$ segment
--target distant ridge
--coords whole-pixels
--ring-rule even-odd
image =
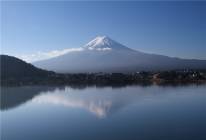
[[[121,44],[106,36],[99,36],[94,39],[82,47],[82,51],[74,52],[70,52],[66,54],[53,58],[32,63],[37,67],[45,69],[54,71],[60,73],[69,73],[102,72],[129,72],[157,70],[162,70],[185,69],[206,69],[206,60],[182,59],[178,58],[174,58],[161,55],[143,53],[129,48]]]

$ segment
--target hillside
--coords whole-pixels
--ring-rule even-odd
[[[7,81],[8,82],[14,82],[18,81],[20,82],[27,81],[31,81],[40,80],[46,78],[50,75],[54,73],[52,72],[51,72],[37,68],[31,64],[25,62],[17,58],[11,56],[5,55],[0,55],[0,66],[1,72],[0,79],[1,77],[1,82]]]

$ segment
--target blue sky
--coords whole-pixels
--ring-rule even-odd
[[[184,1],[180,2],[159,2],[155,1],[145,2],[93,2],[74,2],[64,1],[58,2],[46,1],[42,2],[1,2],[1,50],[3,54],[7,54],[17,56],[27,55],[28,57],[39,52],[47,52],[55,50],[61,50],[69,48],[76,48],[81,47],[97,36],[100,35],[105,35],[131,48],[144,52],[160,54],[176,57],[187,58],[206,59],[206,2],[188,2]]]

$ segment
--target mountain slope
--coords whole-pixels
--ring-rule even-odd
[[[11,56],[4,55],[0,55],[0,63],[1,75],[1,79],[2,81],[11,79],[15,79],[19,80],[29,78],[31,79],[47,77],[50,74],[54,72],[50,72],[34,67],[34,66],[19,59]]]
[[[71,73],[92,72],[133,72],[143,70],[161,70],[184,69],[206,69],[206,60],[193,60],[174,58],[169,57],[165,56],[152,54],[148,54],[131,49],[105,36],[101,37],[97,37],[82,47],[82,51],[75,52],[71,52],[57,57],[46,60],[35,62],[34,65],[41,68],[58,72],[63,73]]]

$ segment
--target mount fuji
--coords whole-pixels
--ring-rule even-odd
[[[49,59],[36,62],[32,63],[36,66],[40,68],[50,70],[61,73],[76,73],[97,72],[134,72],[144,70],[162,70],[185,69],[206,69],[206,60],[183,59],[170,57],[161,55],[151,54],[140,52],[129,48],[105,36],[99,36],[94,39],[82,47],[81,51],[71,52]]]

